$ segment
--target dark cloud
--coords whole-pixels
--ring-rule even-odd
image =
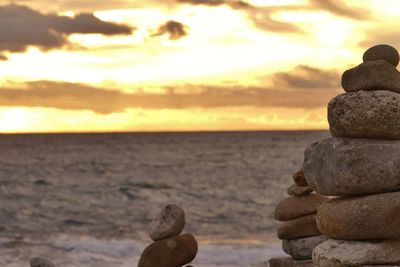
[[[92,14],[87,13],[79,14],[74,17],[60,16],[53,14],[44,14],[26,7],[12,4],[10,5],[0,6],[0,51],[17,52],[23,52],[30,46],[35,46],[45,50],[61,48],[69,44],[68,35],[76,33],[85,34],[90,34],[94,33],[106,35],[110,35],[131,34],[134,29],[128,26],[104,21],[99,19]]]
[[[171,40],[177,40],[187,35],[187,31],[186,30],[188,27],[183,24],[179,22],[173,21],[171,20],[160,26],[155,34],[151,35],[154,36],[160,36],[168,33],[170,41]]]
[[[371,15],[369,11],[364,9],[354,8],[347,6],[343,1],[339,0],[309,0],[310,3],[313,8],[327,11],[336,15],[358,20],[364,20],[370,18]]]
[[[335,89],[340,87],[340,75],[338,72],[331,70],[325,70],[317,68],[304,65],[299,65],[291,72],[282,72],[274,74],[272,78],[275,87],[281,88],[302,89]]]
[[[80,84],[43,81],[26,83],[20,88],[10,88],[4,87],[0,88],[0,106],[13,106],[42,107],[75,110],[89,110],[101,114],[107,114],[121,112],[129,108],[158,109],[181,109],[198,107],[207,108],[242,107],[246,106],[255,107],[271,107],[302,108],[306,109],[324,107],[330,99],[337,95],[338,91],[330,82],[323,83],[323,78],[330,79],[334,77],[322,70],[305,66],[301,66],[288,75],[278,73],[271,76],[275,85],[271,88],[260,87],[255,86],[251,87],[230,85],[222,86],[190,85],[175,87],[166,87],[164,92],[155,94],[142,92],[128,93]],[[321,74],[323,77],[305,78],[297,72],[305,71],[317,75]],[[330,90],[319,90],[324,87]]]

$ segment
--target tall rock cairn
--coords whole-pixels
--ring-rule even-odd
[[[282,249],[291,257],[272,258],[269,263],[271,267],[306,267],[313,266],[311,259],[313,249],[318,245],[326,240],[325,236],[321,235],[316,222],[316,214],[319,206],[330,199],[327,197],[312,193],[313,190],[309,187],[306,181],[302,170],[293,174],[294,184],[287,189],[288,197],[279,202],[275,210],[275,219],[281,222],[278,231],[278,236],[282,241]]]
[[[379,265],[400,265],[400,74],[396,68],[399,62],[399,54],[395,48],[387,45],[377,45],[367,50],[364,54],[362,64],[343,73],[342,85],[346,93],[339,95],[330,101],[328,108],[328,120],[333,138],[316,142],[306,149],[303,170],[308,184],[320,195],[338,196],[319,206],[316,218],[320,232],[331,239],[319,245],[313,251],[314,264],[321,267]]]
[[[154,242],[147,247],[143,252],[139,261],[138,267],[180,267],[191,262],[196,257],[198,250],[198,244],[194,236],[189,233],[182,234],[185,224],[185,213],[182,208],[174,204],[167,204],[151,222],[148,228],[148,232],[149,236]]]

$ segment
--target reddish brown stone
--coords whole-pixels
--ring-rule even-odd
[[[198,245],[196,240],[193,235],[189,234],[185,234],[171,238],[161,240],[153,243],[146,248],[142,254],[137,267],[177,267],[182,266],[189,263],[194,259],[197,254],[198,249]]]
[[[294,182],[299,186],[308,186],[308,184],[306,180],[304,175],[303,170],[298,170],[300,171],[295,172],[292,177],[293,177]]]
[[[309,195],[312,191],[313,193],[313,189],[308,186],[299,186],[295,184],[293,184],[286,191],[288,195],[295,196],[300,197],[298,196],[302,196]]]
[[[310,215],[306,215],[283,223],[279,226],[278,231],[278,237],[281,239],[294,239],[313,236],[320,235],[320,231],[319,230],[316,221],[316,217],[314,213]]]
[[[305,196],[299,197],[289,197],[285,199],[278,203],[275,210],[275,219],[279,221],[286,221],[290,220],[306,215],[316,213],[319,206],[330,199],[327,197],[316,194],[310,194]]]

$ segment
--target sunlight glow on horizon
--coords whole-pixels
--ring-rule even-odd
[[[69,42],[64,48],[44,51],[32,46],[24,53],[3,53],[9,58],[0,62],[0,87],[9,88],[11,83],[22,83],[36,81],[46,81],[74,83],[131,93],[139,90],[164,93],[167,87],[184,90],[185,86],[220,87],[232,90],[251,87],[282,90],[287,88],[271,88],[275,85],[273,78],[276,73],[294,73],[297,66],[307,66],[327,71],[332,70],[339,72],[362,62],[363,49],[359,44],[370,36],[369,32],[389,26],[380,16],[393,16],[392,22],[400,22],[396,17],[398,6],[394,0],[383,1],[369,0],[364,3],[364,8],[373,11],[374,19],[356,20],[319,9],[283,9],[272,13],[270,19],[297,26],[302,32],[272,32],[256,26],[249,12],[224,5],[213,7],[186,4],[173,6],[155,0],[146,5],[144,1],[137,1],[144,7],[120,9],[112,6],[98,10],[93,6],[95,16],[103,21],[129,25],[134,28],[132,35],[73,34],[67,37]],[[14,106],[1,106],[0,111],[0,132],[120,131],[229,130],[327,129],[326,106],[316,107],[262,107],[258,106],[243,107],[226,106],[217,108],[203,107],[192,108],[146,109],[133,106],[110,114],[99,114],[91,110],[70,110],[61,108]],[[168,35],[154,36],[160,26],[167,21],[176,21],[186,26],[187,35],[171,41]],[[248,0],[253,6],[276,7],[310,4],[305,0]],[[73,18],[80,11],[59,9],[58,14]],[[349,0],[343,0],[352,9],[358,2]]]

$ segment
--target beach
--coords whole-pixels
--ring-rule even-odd
[[[276,223],[273,218],[273,210],[277,202],[285,197],[285,190],[291,182],[291,175],[302,166],[304,148],[312,142],[329,136],[328,132],[322,131],[259,132],[160,133],[66,134],[2,135],[0,157],[1,166],[0,193],[0,262],[9,266],[23,266],[32,256],[39,255],[50,257],[61,266],[135,266],[142,250],[151,242],[146,233],[147,225],[160,208],[167,203],[175,203],[185,208],[187,223],[185,231],[194,233],[200,243],[199,254],[193,264],[197,266],[256,266],[274,256],[283,255],[280,242],[276,237]]]

